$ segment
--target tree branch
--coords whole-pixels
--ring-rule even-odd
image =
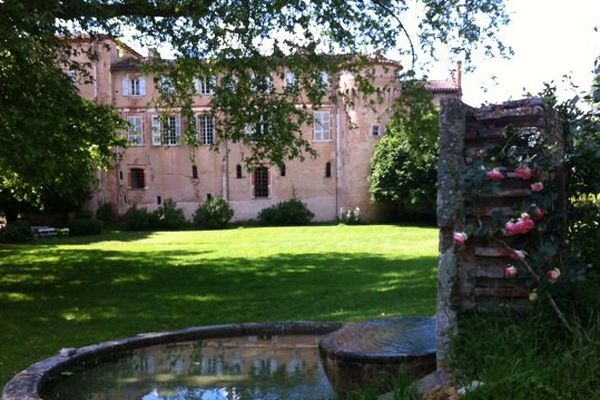
[[[95,0],[90,1],[82,0],[66,0],[60,4],[56,13],[56,17],[60,19],[69,20],[85,17],[102,19],[106,19],[122,17],[187,17],[194,16],[198,17],[206,14],[209,8],[213,3],[213,0],[202,0],[198,1],[181,3],[172,1],[153,4],[145,0],[124,0],[119,2],[109,3],[102,3]],[[48,2],[47,6],[52,6],[52,2]]]

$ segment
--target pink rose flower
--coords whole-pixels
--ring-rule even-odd
[[[504,179],[504,174],[497,168],[495,168],[490,171],[489,170],[486,174],[489,179],[493,181],[499,181],[503,179]]]
[[[454,232],[453,237],[454,244],[458,246],[462,246],[466,241],[468,237],[466,233],[462,232]]]
[[[513,278],[517,275],[518,271],[513,265],[509,264],[504,268],[504,276],[507,278]]]
[[[516,235],[523,234],[527,233],[535,228],[535,224],[534,222],[527,213],[523,213],[519,219],[515,223],[512,219],[505,224],[504,231],[506,235],[511,236]]]
[[[514,172],[518,177],[519,178],[523,180],[530,180],[533,175],[532,170],[526,167],[521,167],[523,168],[516,168]]]
[[[534,211],[534,217],[535,221],[539,221],[544,217],[544,213],[543,210],[538,207],[536,207],[536,208]]]
[[[539,181],[532,184],[531,185],[531,189],[535,192],[539,192],[543,190],[544,188],[544,186],[542,182]]]
[[[560,275],[560,270],[557,268],[555,268],[547,272],[547,277],[548,281],[552,283],[556,282],[559,279]]]

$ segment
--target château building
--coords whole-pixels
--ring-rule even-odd
[[[249,150],[241,144],[225,143],[211,151],[216,128],[211,113],[212,90],[210,81],[196,80],[193,107],[197,120],[199,147],[191,148],[182,142],[183,130],[181,117],[176,112],[161,120],[155,103],[158,93],[152,76],[144,75],[139,66],[146,58],[118,40],[106,38],[98,40],[80,39],[78,45],[94,51],[97,56],[91,62],[90,73],[93,79],[91,83],[78,82],[81,95],[96,102],[115,106],[130,125],[127,135],[129,147],[114,149],[118,155],[110,170],[100,173],[89,206],[92,210],[104,203],[113,203],[118,214],[124,214],[133,204],[153,211],[166,199],[173,199],[189,218],[201,203],[212,197],[219,196],[227,199],[235,211],[234,220],[254,220],[261,209],[292,198],[297,198],[306,203],[317,221],[335,220],[339,208],[360,207],[363,221],[383,220],[394,211],[393,205],[372,203],[369,192],[371,164],[374,147],[384,134],[394,99],[402,95],[402,86],[397,80],[398,63],[383,59],[373,60],[376,85],[389,87],[383,102],[374,109],[359,98],[350,104],[339,98],[333,102],[325,100],[319,109],[314,110],[314,124],[302,128],[303,137],[309,138],[318,156],[287,162],[284,168],[269,166],[248,172],[244,165],[244,156]],[[427,86],[433,93],[435,102],[446,96],[461,97],[461,74],[460,64],[450,80],[429,81]],[[323,77],[330,80],[329,85],[352,89],[355,79],[348,72]],[[283,80],[273,74],[273,90],[281,90],[294,75],[286,74]],[[165,136],[161,123],[169,124],[171,134]],[[149,50],[148,57],[156,57],[155,51]]]

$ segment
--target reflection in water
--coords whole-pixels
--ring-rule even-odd
[[[333,391],[321,367],[317,347],[319,337],[311,335],[258,336],[210,339],[195,342],[181,343],[143,348],[118,359],[104,362],[79,370],[74,374],[60,378],[50,384],[45,399],[128,400],[274,400],[326,399],[333,397]]]

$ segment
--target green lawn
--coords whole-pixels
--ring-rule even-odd
[[[247,321],[312,320],[354,321],[391,315],[426,315],[435,313],[437,229],[372,224],[368,226],[317,226],[298,228],[240,228],[231,230],[139,233],[113,233],[95,237],[42,240],[31,246],[0,246],[0,388],[15,372],[63,347],[74,347],[142,332],[211,324]]]

